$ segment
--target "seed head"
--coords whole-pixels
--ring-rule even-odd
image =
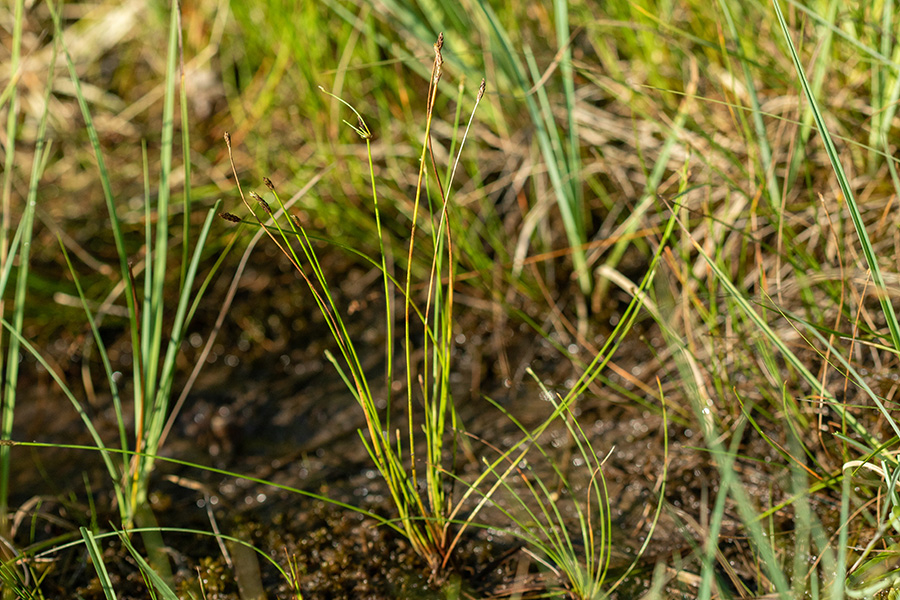
[[[234,223],[240,223],[242,219],[238,216],[232,213],[226,212],[222,212],[217,215],[221,218],[227,221]]]
[[[267,202],[260,196],[255,191],[250,191],[249,195],[257,201],[266,213],[267,215],[272,216],[272,212],[271,208]]]
[[[439,81],[442,75],[443,58],[441,51],[443,44],[443,32],[439,33],[437,42],[434,44],[435,56],[434,79],[435,84]]]
[[[365,123],[361,117],[358,117],[358,128],[355,129],[363,139],[370,140],[374,137],[367,127]]]
[[[263,179],[264,183],[269,190],[274,191],[274,186],[272,182],[268,177],[264,177]]]

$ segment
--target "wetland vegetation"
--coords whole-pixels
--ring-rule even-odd
[[[0,7],[0,154],[0,597],[5,598],[799,598],[892,597],[900,591],[897,424],[900,243],[897,106],[900,94],[899,16],[892,0],[847,6],[831,0],[699,3],[695,0],[521,3],[343,2],[12,2]]]

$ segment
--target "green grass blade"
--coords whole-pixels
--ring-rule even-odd
[[[720,284],[724,287],[730,298],[736,302],[743,312],[763,335],[779,352],[791,366],[800,374],[801,378],[835,410],[863,439],[873,447],[878,445],[877,441],[868,430],[851,412],[847,411],[810,371],[803,362],[772,329],[766,321],[757,313],[749,302],[730,280],[729,276],[721,268],[703,249],[701,245],[687,233],[695,249],[703,258],[715,274]]]
[[[763,118],[756,87],[743,46],[745,37],[739,33],[730,10],[728,0],[719,0],[719,4],[726,21],[731,38],[737,49],[737,55],[740,59],[741,66],[744,77],[744,84],[750,99],[750,107],[752,120],[756,135],[755,141],[758,146],[761,175],[764,179],[770,206],[776,213],[780,211],[781,203],[781,191],[777,178],[774,173],[774,164],[772,156],[772,152]]]
[[[569,171],[561,173],[561,168],[566,168],[566,160],[561,144],[554,144],[554,139],[558,140],[558,130],[552,117],[547,115],[548,106],[544,105],[544,112],[535,100],[530,90],[525,68],[520,62],[508,34],[491,6],[483,0],[479,0],[478,4],[489,23],[503,51],[502,57],[519,92],[524,94],[524,98],[556,197],[558,207],[565,226],[567,238],[572,250],[573,264],[582,292],[589,293],[591,288],[591,279],[586,269],[585,255],[583,246],[586,241],[584,232],[579,227],[579,218],[575,216],[582,211],[583,207],[576,205],[577,199],[571,194],[572,186],[580,184],[580,173]],[[546,91],[542,85],[536,91],[543,105],[546,101]],[[534,78],[536,84],[540,78]]]
[[[701,559],[702,565],[700,576],[700,585],[697,596],[698,600],[710,600],[712,592],[712,585],[715,579],[715,556],[719,548],[718,543],[727,507],[727,501],[731,487],[740,484],[736,479],[733,467],[741,437],[736,432],[732,439],[732,444],[728,451],[720,454],[717,461],[722,478],[720,482],[716,499],[709,517],[709,525]],[[738,432],[742,431],[746,423],[742,423]]]
[[[15,237],[22,241],[17,245],[18,268],[13,300],[12,326],[19,335],[23,330],[30,265],[35,212],[37,204],[38,188],[51,148],[46,139],[50,95],[53,87],[54,75],[57,54],[55,45],[51,57],[49,73],[44,96],[44,105],[38,129],[27,196]],[[0,422],[0,439],[10,439],[14,420],[19,368],[19,336],[12,336],[9,341],[6,357],[6,368],[2,378]],[[5,532],[8,507],[10,464],[10,447],[0,445],[0,532]],[[5,246],[7,232],[4,227],[3,252],[9,251]],[[7,257],[6,267],[10,267],[15,254]],[[13,155],[13,148],[7,147],[7,160]],[[6,284],[5,277],[0,292],[1,299]],[[2,317],[3,302],[0,300],[0,316]],[[10,137],[10,146],[14,146]],[[0,335],[0,347],[3,339]],[[7,171],[7,178],[12,175]]]
[[[71,274],[88,323],[91,329],[94,340],[99,353],[110,388],[115,411],[120,440],[120,447],[124,450],[128,450],[125,419],[121,404],[121,400],[113,369],[109,358],[105,342],[103,340],[98,327],[98,323],[89,307],[81,284],[64,244],[60,241],[61,251]],[[127,465],[124,465],[123,471],[127,469]]]
[[[890,337],[894,348],[900,350],[900,327],[889,295],[885,290],[885,281],[863,220],[839,156],[823,117],[816,98],[806,77],[805,72],[794,45],[788,27],[781,10],[779,0],[773,0],[776,16],[782,31],[803,90],[813,112],[814,119],[847,206],[875,285],[879,293],[879,301],[890,331]]]
[[[125,532],[119,532],[119,538],[132,557],[137,563],[143,575],[151,582],[153,586],[165,600],[179,600],[178,596],[171,589],[164,579],[160,576],[134,547]]]
[[[847,567],[847,555],[849,532],[849,528],[848,524],[850,511],[851,477],[844,477],[841,490],[840,520],[839,522],[846,525],[841,527],[837,544],[837,555],[835,575],[831,590],[831,600],[842,600],[845,596],[845,591],[844,587]]]
[[[212,224],[218,214],[221,202],[217,202],[215,206],[208,211],[206,219],[202,228],[189,266],[186,272],[186,276],[173,323],[162,369],[160,373],[160,385],[157,393],[158,397],[154,405],[159,408],[158,412],[154,411],[153,417],[149,423],[147,451],[151,454],[156,454],[165,421],[168,416],[167,412],[168,402],[175,377],[176,359],[186,332],[188,323],[187,318],[191,297],[191,292],[196,277]]]
[[[85,527],[80,527],[79,529],[89,554],[100,583],[101,588],[107,600],[116,600],[116,596],[112,582],[110,578],[102,555],[102,551],[98,545],[93,533]]]
[[[179,23],[178,32],[179,69],[180,73],[179,102],[181,113],[181,128],[182,158],[184,177],[183,202],[182,206],[183,216],[182,230],[181,285],[184,289],[185,270],[187,267],[190,248],[190,221],[192,213],[192,189],[191,178],[192,172],[189,119],[187,91],[185,81],[184,52],[181,27]]]
[[[179,8],[177,0],[173,0],[170,5],[170,14],[162,127],[160,145],[160,167],[156,209],[156,238],[152,255],[148,257],[148,269],[152,268],[152,284],[145,296],[149,295],[149,310],[145,317],[146,326],[142,332],[142,336],[149,336],[145,344],[148,352],[144,357],[144,376],[145,396],[151,403],[147,417],[147,424],[165,417],[158,414],[165,412],[165,407],[158,404],[157,389],[159,385],[160,351],[163,346],[163,326],[165,319],[165,290],[169,236],[169,209],[174,133],[175,82],[177,78],[179,26]],[[141,464],[140,479],[147,477],[153,465]]]
[[[556,32],[559,61],[559,68],[565,98],[567,145],[564,156],[567,161],[566,171],[569,175],[568,184],[571,188],[576,211],[573,215],[576,221],[576,225],[583,236],[586,230],[586,226],[584,222],[582,177],[581,172],[581,144],[578,127],[575,115],[576,101],[571,45],[571,35],[569,21],[568,0],[554,0],[554,21]]]

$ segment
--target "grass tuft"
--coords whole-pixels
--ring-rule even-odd
[[[371,142],[373,135],[364,118],[344,100],[335,98],[353,111],[358,124],[345,123],[366,143],[372,186],[372,200],[381,253],[380,260],[370,261],[381,269],[386,309],[386,399],[382,410],[366,374],[306,229],[296,214],[286,219],[286,227],[278,221],[288,212],[270,179],[264,180],[280,209],[276,213],[257,192],[247,192],[262,210],[262,217],[247,200],[239,181],[237,186],[245,206],[261,228],[286,256],[310,290],[338,346],[340,359],[327,354],[363,410],[367,431],[360,431],[361,440],[389,490],[399,527],[417,554],[427,561],[433,580],[443,580],[456,542],[450,535],[451,513],[455,512],[448,486],[445,448],[457,421],[450,394],[449,376],[453,333],[453,280],[456,267],[448,211],[449,200],[440,181],[430,131],[436,96],[443,69],[443,35],[436,41],[426,109],[425,139],[422,145],[416,195],[412,212],[406,275],[401,289],[389,271],[375,180]],[[404,296],[404,351],[405,363],[407,432],[392,431],[392,393],[395,381],[393,317],[391,299],[396,288]],[[424,311],[414,303],[412,283],[413,252],[422,245],[419,234],[420,206],[432,207],[435,200],[441,208],[431,214],[431,227],[427,230],[433,255]],[[425,361],[421,364],[412,357],[417,342],[412,330],[421,326],[425,327],[423,346]],[[231,135],[224,134],[235,177]],[[417,457],[420,442],[425,448],[424,468]],[[449,464],[454,464],[457,445],[454,441]],[[432,181],[436,188],[436,199],[428,196]],[[431,159],[432,173],[426,170],[426,157]],[[475,106],[484,93],[480,90]],[[449,282],[442,282],[445,272]]]

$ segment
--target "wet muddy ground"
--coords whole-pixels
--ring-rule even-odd
[[[210,359],[187,401],[162,454],[326,496],[388,518],[394,515],[389,496],[358,436],[364,425],[362,412],[323,352],[335,345],[302,283],[269,250],[257,249]],[[504,531],[511,523],[495,509],[486,509],[474,519],[488,527],[468,529],[441,589],[430,582],[427,567],[402,538],[370,518],[308,497],[245,479],[159,462],[154,478],[154,510],[160,526],[222,532],[249,542],[286,568],[289,559],[296,562],[304,598],[440,597],[457,588],[463,597],[534,597],[559,588],[560,579],[531,556],[516,537]],[[663,452],[664,424],[659,412],[639,406],[608,387],[599,386],[578,401],[576,415],[599,456],[609,455],[603,470],[608,486],[613,528],[610,581],[624,571],[649,534],[665,472],[665,506],[645,554],[617,596],[635,598],[647,587],[655,563],[676,564],[704,534],[703,508],[716,491],[717,474],[705,454],[692,450],[691,439],[698,434],[674,422],[669,423],[670,452],[667,474]],[[462,304],[458,311],[454,398],[470,451],[456,457],[458,475],[470,482],[482,472],[481,458],[495,459],[495,448],[508,448],[523,437],[510,419],[485,399],[488,395],[529,428],[539,425],[553,409],[524,368],[530,366],[550,389],[564,392],[579,373],[548,340],[510,317],[498,331],[494,316]],[[116,522],[110,484],[96,454],[58,449],[15,449],[13,506],[22,506],[18,543],[54,539],[90,522],[92,503],[99,523]],[[325,272],[346,273],[337,295],[338,306],[347,306],[347,324],[372,382],[383,382],[384,314],[378,275],[333,256]],[[238,598],[233,563],[257,565],[256,557],[220,547],[213,537],[166,533],[174,570],[184,594],[202,584],[207,598]],[[81,421],[46,375],[26,358],[28,401],[20,403],[15,435],[17,439],[90,443]],[[84,598],[103,597],[82,547],[50,554],[40,568],[50,570],[41,588],[49,598],[75,590]],[[540,439],[547,451],[579,491],[590,481],[562,423],[556,423]],[[633,374],[658,370],[645,342],[656,334],[646,320],[632,331],[616,356],[617,367]],[[144,597],[147,592],[134,564],[118,543],[107,543],[107,558],[120,597]],[[735,575],[752,582],[755,565],[747,563],[736,519],[725,524],[724,538],[733,537]],[[287,597],[291,589],[280,572],[261,560],[261,583],[271,597]],[[98,387],[92,418],[109,439],[116,434],[110,402]],[[74,343],[53,358],[73,382],[80,376],[81,354]],[[550,463],[532,451],[525,474],[555,484]],[[614,295],[592,334],[600,341],[620,308]],[[196,361],[203,338],[194,336],[185,343],[184,373]],[[206,333],[218,307],[212,305],[197,318],[193,330]],[[112,354],[124,370],[131,360],[123,340],[114,345]],[[611,373],[610,378],[622,389],[642,395],[628,380]],[[691,583],[674,581],[670,588],[691,597]],[[395,406],[404,405],[405,390],[394,389]],[[405,410],[397,409],[394,418],[404,427]],[[501,489],[495,498],[509,505],[510,500]],[[563,497],[559,508],[572,511]]]

